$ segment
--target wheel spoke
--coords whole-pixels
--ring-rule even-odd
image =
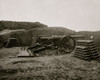
[[[72,52],[73,51],[75,47],[75,43],[74,39],[70,38],[68,38],[70,39],[66,41],[68,42],[63,43],[65,42],[62,42],[62,46],[65,50],[65,52]]]

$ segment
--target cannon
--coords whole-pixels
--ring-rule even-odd
[[[75,47],[76,43],[73,37],[64,35],[60,36],[54,36],[54,35],[50,37],[42,37],[44,36],[34,37],[33,39],[33,43],[34,41],[33,46],[32,46],[27,49],[34,49],[33,52],[38,52],[42,50],[49,49],[53,49],[51,48],[56,49],[57,49],[61,51],[63,51],[67,53],[69,53],[73,51]],[[44,48],[39,48],[42,47]]]
[[[26,56],[28,57],[37,56],[38,56],[47,54],[49,54],[45,52],[45,50],[56,51],[55,53],[51,53],[51,51],[49,55],[59,54],[61,52],[70,53],[75,49],[76,43],[75,39],[73,37],[64,35],[60,36],[54,36],[54,35],[50,37],[37,36],[39,37],[33,37],[33,39],[32,46],[27,47],[26,49],[24,48],[22,48],[22,53],[26,51],[28,52],[25,52],[30,54]],[[17,57],[25,57],[24,54],[22,54]],[[43,51],[43,54],[42,53]]]

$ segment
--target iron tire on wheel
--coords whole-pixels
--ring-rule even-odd
[[[69,36],[64,36],[66,37],[61,38],[61,46],[64,52],[69,53],[70,53],[74,50],[76,45],[76,41],[74,40],[75,39]]]

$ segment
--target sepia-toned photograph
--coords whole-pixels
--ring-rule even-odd
[[[100,80],[100,0],[0,0],[0,80]]]

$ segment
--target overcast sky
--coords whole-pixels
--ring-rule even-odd
[[[34,22],[38,21],[45,24],[49,26],[61,26],[74,30],[78,31],[81,30],[100,30],[100,0],[0,0],[0,20],[23,21],[29,21]]]

